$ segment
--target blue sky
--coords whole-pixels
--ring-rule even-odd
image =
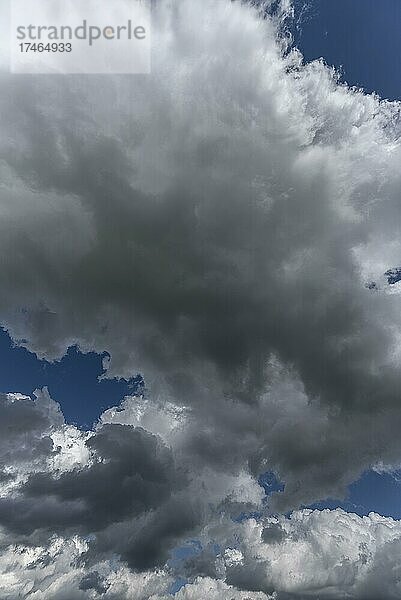
[[[401,472],[399,471],[391,474],[387,473],[379,473],[375,471],[364,472],[359,479],[349,486],[348,494],[343,500],[333,499],[327,499],[309,506],[307,508],[318,509],[330,509],[341,508],[346,511],[355,513],[361,516],[365,516],[372,512],[377,512],[383,516],[401,519]],[[283,491],[284,487],[272,473],[267,473],[258,480],[264,488],[268,496],[274,492],[279,492]]]
[[[61,405],[66,421],[86,428],[90,427],[103,411],[109,407],[118,405],[124,396],[140,390],[141,378],[135,378],[130,381],[99,379],[104,372],[103,365],[103,356],[95,353],[83,354],[76,348],[70,348],[67,354],[59,361],[52,363],[38,359],[36,355],[23,348],[14,345],[6,331],[0,328],[0,388],[2,392],[17,392],[29,395],[36,389],[47,385],[51,396]]]
[[[397,0],[309,0],[296,0],[298,18],[301,20],[295,34],[296,43],[302,51],[307,61],[323,57],[328,64],[342,69],[343,80],[350,84],[362,87],[368,92],[377,92],[383,99],[401,99],[401,37],[400,33],[401,15],[401,2]],[[307,9],[301,10],[302,6],[307,4]]]
[[[397,519],[401,519],[401,488],[400,473],[388,474],[370,471],[363,474],[361,478],[350,486],[348,495],[342,502],[330,500],[313,505],[312,508],[335,508],[339,507],[348,512],[353,512],[361,516],[366,516],[371,512],[375,512],[387,517],[392,517]]]
[[[401,0],[313,0],[306,11],[302,11],[303,17],[295,33],[295,41],[307,60],[323,57],[327,63],[342,69],[344,81],[352,85],[361,86],[368,92],[374,91],[384,98],[401,99]],[[61,361],[52,364],[37,359],[35,355],[24,349],[14,347],[7,333],[0,330],[0,392],[16,391],[30,395],[37,387],[48,386],[51,396],[61,404],[66,420],[84,427],[90,426],[106,408],[118,404],[125,395],[135,392],[140,384],[139,380],[98,380],[103,372],[101,355],[91,354],[84,355],[73,347]],[[315,505],[320,508],[341,506],[347,510],[363,514],[374,511],[401,519],[401,487],[396,478],[371,472],[366,474],[350,487],[349,496],[344,502],[328,501]]]

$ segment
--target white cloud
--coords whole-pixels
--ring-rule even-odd
[[[7,547],[0,555],[0,593],[3,600],[13,600],[17,598],[29,598],[35,600],[88,600],[99,597],[103,592],[105,598],[127,600],[147,600],[165,591],[173,581],[170,575],[164,571],[136,575],[117,561],[103,561],[86,568],[80,561],[87,549],[87,542],[77,537],[66,539],[54,537],[49,545],[35,547],[19,545]]]
[[[401,544],[401,522],[372,513],[368,516],[362,517],[339,510],[311,511],[312,510],[295,511],[289,518],[281,517],[267,519],[259,523],[253,520],[246,521],[235,532],[239,540],[238,549],[243,555],[242,561],[233,564],[231,560],[226,561],[227,568],[226,577],[228,582],[252,586],[259,583],[261,590],[272,589],[280,593],[292,594],[297,597],[344,598],[398,598],[400,591],[400,584],[396,573],[401,565],[399,555]]]
[[[0,540],[0,591],[5,600],[12,600],[17,597],[44,600],[91,599],[102,593],[105,598],[125,600],[155,600],[168,597],[167,591],[180,573],[189,576],[189,583],[176,595],[179,600],[204,597],[249,600],[314,597],[368,599],[397,598],[400,590],[397,574],[400,567],[401,522],[374,514],[362,518],[341,510],[325,511],[300,510],[286,516],[251,518],[236,523],[228,516],[235,505],[246,505],[261,509],[262,490],[247,472],[234,476],[210,469],[193,470],[188,476],[184,493],[171,487],[174,501],[167,495],[156,507],[155,515],[135,512],[135,500],[144,484],[129,493],[132,511],[125,512],[123,497],[111,507],[114,513],[106,530],[98,519],[102,519],[102,501],[93,501],[87,482],[96,489],[104,475],[110,488],[120,487],[120,476],[125,477],[125,437],[132,444],[128,459],[132,470],[138,461],[149,461],[145,471],[150,474],[155,467],[162,477],[170,476],[173,487],[175,474],[167,474],[168,462],[161,447],[153,458],[150,452],[152,435],[138,427],[137,416],[146,412],[147,403],[142,399],[126,398],[123,409],[106,411],[95,432],[80,432],[62,421],[58,407],[45,392],[38,392],[38,401],[16,394],[10,395],[11,406],[20,402],[19,421],[25,412],[35,424],[37,414],[53,415],[52,435],[57,453],[50,461],[47,445],[43,449],[43,460],[22,461],[25,475],[10,486],[7,480],[3,486],[0,512],[3,528]],[[152,544],[166,543],[170,551],[192,535],[198,537],[203,549],[187,564],[184,559],[175,569],[166,562],[157,569],[144,570],[136,575],[117,556],[143,559],[145,547],[152,554]],[[71,523],[78,529],[89,519],[83,512],[76,522],[75,512],[80,506],[67,503],[77,499],[92,506],[92,510],[100,515],[93,522],[92,535],[71,535]],[[182,500],[187,503],[196,502],[204,514],[180,530],[177,523],[189,519],[183,510]],[[177,467],[186,468],[187,455],[178,444],[173,452]],[[19,516],[13,525],[13,515],[4,501],[14,502]],[[129,543],[131,536],[140,537],[139,549]],[[152,461],[167,460],[164,470]],[[205,553],[210,544],[216,544],[214,553]],[[110,422],[110,418],[118,416],[123,425]],[[176,415],[167,408],[173,423]],[[38,531],[31,527],[32,520],[37,523]],[[41,424],[47,433],[48,420]],[[137,410],[132,410],[136,399],[139,403]],[[9,442],[12,448],[15,439],[11,436]],[[134,413],[135,423],[128,423]],[[151,503],[151,486],[147,494]],[[174,523],[176,509],[179,521]],[[148,536],[147,528],[156,536]]]
[[[208,600],[275,600],[275,596],[267,595],[263,593],[254,593],[239,591],[223,582],[214,580],[209,578],[199,578],[192,584],[186,586],[175,596],[177,600],[199,600],[202,598],[208,598]]]
[[[198,577],[184,586],[176,596],[177,600],[214,600],[278,600],[282,598],[352,598],[363,600],[399,598],[400,585],[397,575],[400,567],[401,523],[372,513],[364,518],[338,510],[314,511],[304,510],[295,512],[289,517],[268,518],[260,522],[249,520],[235,527],[236,548],[228,546],[221,554],[225,568],[220,578]],[[56,537],[45,547],[10,546],[2,553],[0,561],[0,592],[5,600],[28,597],[37,600],[88,599],[97,597],[96,588],[103,590],[104,598],[127,600],[168,600],[167,591],[174,581],[172,574],[162,570],[137,574],[133,573],[117,561],[104,560],[86,566],[79,560],[87,550],[87,543],[78,537],[69,539]]]

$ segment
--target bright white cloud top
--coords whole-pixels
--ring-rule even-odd
[[[14,78],[3,74],[1,92],[0,319],[15,339],[49,360],[63,355],[71,344],[112,355],[109,376],[144,375],[148,388],[146,399],[127,398],[121,408],[105,412],[93,432],[84,432],[64,423],[60,410],[43,390],[35,400],[14,395],[0,397],[0,455],[1,595],[8,599],[165,598],[178,573],[189,580],[177,599],[399,598],[401,523],[375,515],[362,518],[339,511],[316,512],[297,510],[303,505],[344,494],[348,484],[367,468],[380,464],[391,470],[401,464],[400,347],[400,297],[370,286],[401,261],[399,203],[401,188],[400,106],[340,85],[334,73],[320,62],[305,65],[283,36],[286,5],[272,18],[262,19],[257,10],[240,2],[186,0],[156,3],[152,75],[138,78]],[[284,492],[273,495],[266,508],[258,476],[272,470],[286,483]],[[172,560],[174,549],[197,539],[204,549],[183,561]],[[258,520],[236,520],[243,511],[260,513]]]

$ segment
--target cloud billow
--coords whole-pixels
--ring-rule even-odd
[[[120,409],[105,412],[92,432],[66,425],[56,404],[42,391],[36,399],[2,396],[0,408],[7,443],[0,442],[1,486],[0,523],[4,531],[5,565],[16,548],[28,548],[66,574],[63,555],[74,545],[77,562],[70,576],[70,598],[115,597],[155,598],[163,596],[175,575],[169,559],[174,548],[192,538],[221,545],[218,563],[209,552],[186,566],[190,581],[176,597],[256,598],[301,596],[333,589],[333,597],[365,598],[374,573],[385,572],[388,584],[383,597],[397,597],[397,584],[392,579],[388,549],[398,536],[358,563],[352,536],[329,582],[312,575],[290,585],[285,565],[275,572],[275,557],[293,547],[301,529],[283,516],[272,525],[268,511],[286,513],[329,496],[340,497],[363,470],[372,467],[390,470],[400,464],[399,294],[382,294],[366,286],[400,263],[398,204],[400,191],[399,106],[340,84],[335,73],[319,61],[304,66],[300,53],[288,46],[282,24],[287,6],[270,18],[243,2],[186,1],[155,6],[152,75],[138,78],[2,77],[1,126],[0,320],[16,341],[49,360],[62,356],[70,345],[111,354],[108,377],[145,376],[146,398],[126,398]],[[326,541],[342,519],[364,545],[378,535],[376,523],[340,513],[315,517],[301,511],[306,537],[321,534]],[[261,518],[237,545],[238,559],[233,565],[224,553],[231,529],[246,530],[235,520],[244,511],[257,511]],[[285,491],[271,495],[267,508],[257,477],[272,470],[285,482]],[[54,576],[51,591],[38,582],[37,598],[62,598],[61,579]],[[22,593],[28,568],[21,560],[12,584]],[[110,557],[119,556],[119,580],[113,579]],[[383,531],[398,530],[397,523],[383,520]],[[251,548],[261,548],[257,561]]]

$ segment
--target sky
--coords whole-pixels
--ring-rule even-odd
[[[328,65],[332,65],[342,71],[344,81],[350,85],[360,87],[369,93],[374,92],[384,99],[396,100],[401,98],[401,39],[398,34],[401,15],[401,4],[396,0],[383,0],[380,4],[375,0],[339,0],[335,2],[328,0],[313,0],[306,2],[300,1],[296,5],[299,22],[294,31],[296,41],[307,61],[323,57]]]
[[[1,214],[0,237],[0,588],[3,598],[163,600],[164,599],[291,600],[310,598],[391,599],[400,596],[401,493],[399,283],[385,274],[400,267],[400,104],[379,101],[401,99],[400,4],[395,0],[315,0],[295,3],[295,20],[290,19],[291,2],[272,2],[266,19],[246,3],[187,0],[155,5],[153,73],[145,77],[18,77],[2,73],[0,127]],[[287,47],[289,26],[297,49]],[[341,70],[339,81],[331,67]]]
[[[102,355],[92,352],[83,354],[75,347],[70,347],[67,352],[60,360],[51,362],[45,360],[41,360],[33,353],[13,342],[4,330],[0,330],[1,381],[1,392],[19,392],[30,396],[36,389],[47,387],[52,397],[60,403],[66,420],[81,427],[90,428],[96,421],[102,412],[120,403],[121,399],[130,394],[141,393],[142,379],[138,377],[134,377],[130,380],[121,379],[117,380],[102,378],[106,371],[103,359],[107,358],[107,354]]]

